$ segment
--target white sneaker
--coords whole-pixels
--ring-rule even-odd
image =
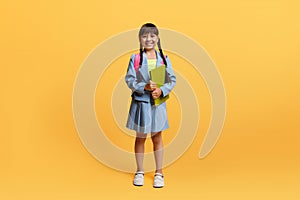
[[[136,186],[143,186],[144,184],[144,172],[136,172],[134,177],[133,184]]]
[[[155,173],[153,185],[154,188],[160,188],[164,187],[164,178],[163,174],[159,173]]]

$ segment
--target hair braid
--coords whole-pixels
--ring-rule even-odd
[[[140,57],[139,66],[141,66],[143,61],[143,47],[141,43],[140,44]]]
[[[160,38],[157,44],[160,52],[160,54],[161,56],[166,67],[167,67],[167,64],[166,59],[163,53],[163,51],[161,47]]]

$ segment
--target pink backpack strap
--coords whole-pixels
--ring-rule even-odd
[[[134,61],[134,68],[136,72],[138,71],[140,59],[140,54],[135,54]]]

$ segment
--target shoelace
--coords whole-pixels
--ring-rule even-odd
[[[138,172],[136,173],[135,174],[135,180],[139,180],[144,178],[144,173],[142,172]]]

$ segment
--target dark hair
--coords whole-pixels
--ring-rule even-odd
[[[142,26],[139,31],[139,38],[143,35],[145,34],[152,33],[158,36],[159,34],[158,28],[153,24],[151,23],[147,23],[143,25]],[[159,39],[157,44],[159,49],[159,51],[165,65],[167,66],[166,58],[165,57],[162,50],[161,46],[160,39]],[[143,61],[143,47],[141,43],[140,44],[140,61],[139,65],[141,66]]]

